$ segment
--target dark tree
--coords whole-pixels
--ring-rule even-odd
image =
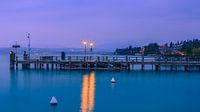
[[[156,43],[150,43],[149,45],[145,46],[145,55],[152,54],[160,54],[159,45]]]

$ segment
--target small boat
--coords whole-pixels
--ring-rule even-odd
[[[115,78],[114,80],[114,76],[113,78],[112,76],[111,83],[116,83]]]
[[[53,96],[50,101],[50,104],[53,105],[57,105],[58,102],[56,98]]]

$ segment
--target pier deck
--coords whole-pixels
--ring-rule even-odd
[[[63,57],[55,56],[41,56],[36,58],[30,58],[24,57],[20,59],[20,58],[14,56],[10,56],[10,65],[11,69],[16,69],[20,68],[25,69],[45,69],[49,70],[50,69],[55,70],[53,69],[60,70],[135,70],[135,66],[139,66],[142,71],[147,67],[144,66],[150,65],[152,70],[159,71],[160,71],[163,66],[167,67],[172,71],[177,70],[177,67],[182,67],[184,71],[189,71],[191,67],[195,68],[196,70],[200,71],[200,61],[192,61],[178,60],[180,61],[172,60],[166,61],[156,60],[155,58],[151,58],[145,57],[147,58],[142,59],[142,57],[128,56],[118,56],[112,55],[114,56],[85,56],[87,57],[81,56],[61,56]]]

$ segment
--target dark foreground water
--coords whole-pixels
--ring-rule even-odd
[[[90,111],[99,112],[200,112],[200,72],[150,72],[152,71],[142,72],[137,71],[133,72],[117,71],[97,71],[93,72],[87,71],[36,71],[32,70],[26,71],[18,70],[20,71],[10,71],[9,68],[8,57],[0,55],[0,112],[80,112],[78,111],[86,112]],[[56,96],[59,103],[57,107],[51,107],[49,103],[52,96]],[[115,84],[111,84],[110,79],[114,76],[118,82]]]

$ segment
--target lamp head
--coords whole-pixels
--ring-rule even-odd
[[[90,42],[90,47],[93,47],[94,46],[94,42]]]
[[[82,43],[85,47],[87,45],[87,41],[83,41]]]

